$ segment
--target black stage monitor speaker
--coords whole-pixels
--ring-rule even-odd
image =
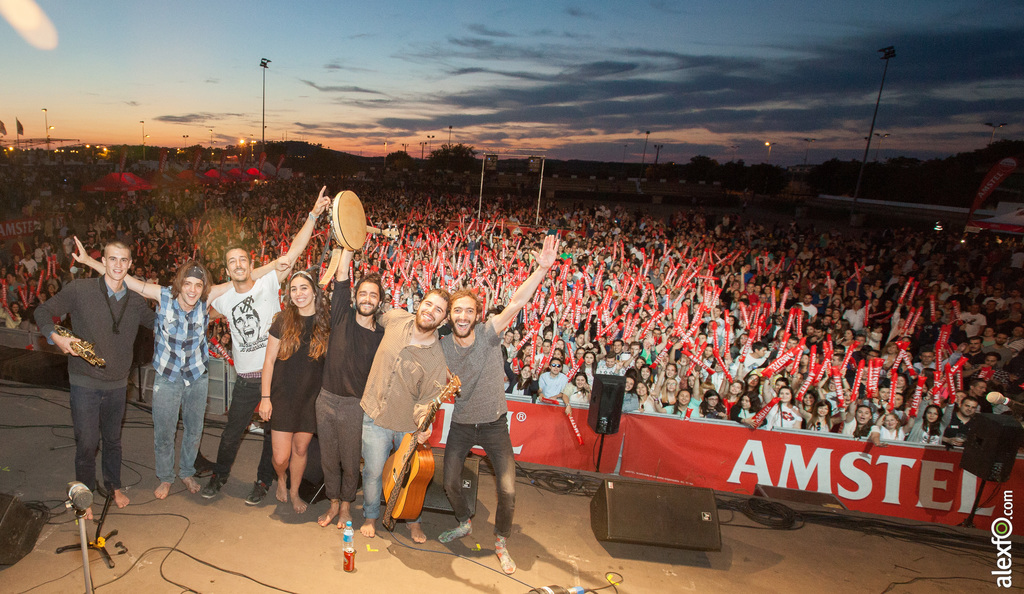
[[[588,416],[588,424],[593,431],[598,434],[617,434],[621,417],[625,387],[625,378],[621,376],[599,374],[594,376],[594,383],[592,391]]]
[[[46,521],[46,516],[41,512],[30,509],[23,505],[18,498],[8,494],[0,493],[0,565],[12,565],[31,552]]]
[[[444,491],[443,476],[444,455],[442,450],[434,450],[435,466],[434,477],[428,485],[424,498],[423,509],[427,511],[439,512],[453,514],[453,510]],[[479,468],[482,458],[471,454],[465,461],[460,480],[460,484],[471,515],[475,514],[477,499],[479,476]]]
[[[1004,482],[1009,479],[1018,450],[1024,442],[1024,428],[1013,416],[990,414],[977,414],[971,422],[960,463],[961,468],[984,480],[996,482]]]
[[[605,480],[591,502],[591,523],[593,532],[598,540],[708,551],[721,551],[721,538],[714,492],[710,489],[657,483]]]

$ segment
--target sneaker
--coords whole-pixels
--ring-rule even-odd
[[[225,483],[226,482],[216,475],[212,475],[206,486],[202,489],[200,493],[203,498],[211,499],[217,496]]]
[[[251,423],[247,430],[251,434],[260,435],[264,435],[264,428],[256,423]]]
[[[268,486],[261,481],[256,481],[251,492],[245,500],[246,505],[257,505],[261,503],[267,494],[268,490]]]

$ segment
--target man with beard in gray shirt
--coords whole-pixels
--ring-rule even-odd
[[[506,550],[506,540],[511,532],[515,498],[515,463],[508,429],[507,408],[503,385],[504,376],[501,337],[507,327],[533,296],[556,259],[559,241],[555,234],[545,238],[542,252],[535,254],[537,268],[515,292],[506,308],[477,328],[482,307],[479,298],[471,290],[460,290],[453,294],[449,303],[449,314],[454,333],[441,341],[449,371],[461,379],[461,397],[456,399],[444,457],[444,487],[460,525],[439,535],[439,542],[447,543],[470,534],[472,529],[468,505],[461,489],[461,473],[467,456],[474,445],[480,445],[490,459],[495,472],[498,496],[495,526],[495,550],[505,574],[515,573],[516,565]]]

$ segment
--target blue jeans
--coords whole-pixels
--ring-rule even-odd
[[[469,508],[462,490],[461,477],[465,459],[476,444],[482,447],[494,468],[498,497],[495,524],[495,535],[507,538],[511,533],[515,504],[515,483],[516,473],[514,456],[508,430],[507,413],[498,418],[495,422],[474,425],[452,422],[449,432],[444,457],[444,488],[457,520],[462,523],[470,518]]]
[[[383,487],[382,480],[383,470],[387,459],[393,451],[397,450],[406,432],[395,431],[379,427],[364,411],[362,428],[363,486],[363,513],[364,519],[376,519],[381,517],[381,503]],[[420,522],[418,518],[411,522]]]
[[[83,483],[92,490],[96,488],[96,455],[102,437],[102,471],[104,486],[110,492],[122,488],[120,475],[122,460],[121,431],[126,405],[126,387],[105,390],[78,386],[71,384],[70,389],[70,403],[73,427],[76,444],[75,464],[76,480]]]
[[[261,379],[237,377],[232,392],[232,399],[228,412],[228,419],[222,433],[216,461],[213,466],[214,473],[225,482],[229,476],[246,430],[252,421],[253,414],[260,402],[261,396]],[[270,430],[265,430],[256,479],[268,486],[272,484],[276,477],[272,462],[272,443]]]
[[[183,479],[195,475],[194,463],[202,437],[208,393],[208,383],[209,375],[205,373],[194,381],[188,383],[182,378],[172,381],[158,373],[154,380],[152,413],[153,411],[155,459],[156,475],[161,482],[173,483],[175,478],[174,467],[174,449],[179,413],[182,419],[183,433],[179,457],[179,476]]]

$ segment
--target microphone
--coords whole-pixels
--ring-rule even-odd
[[[1005,406],[1015,412],[1024,412],[1024,404],[1019,403],[1006,397],[1001,392],[991,392],[986,396],[986,400],[992,404]]]
[[[68,483],[67,488],[69,501],[72,507],[79,511],[83,511],[89,508],[93,502],[93,496],[92,492],[87,486],[80,482],[75,481]]]

